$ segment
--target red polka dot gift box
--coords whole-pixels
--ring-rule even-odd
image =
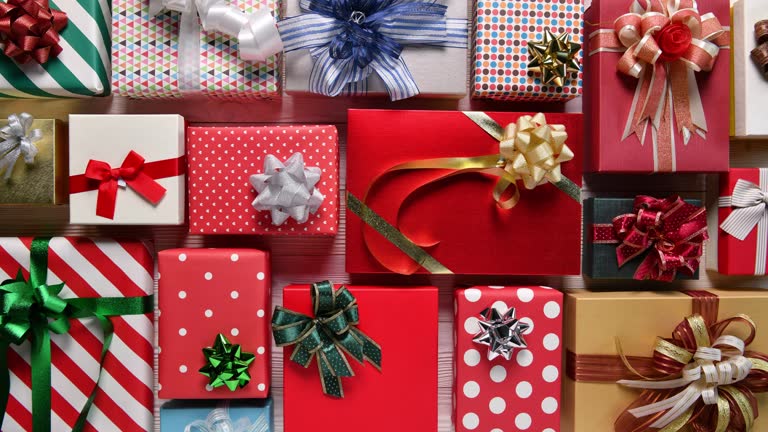
[[[159,293],[158,332],[158,395],[165,399],[223,399],[264,398],[268,396],[270,384],[270,356],[271,340],[269,334],[270,308],[270,270],[268,253],[253,249],[175,249],[160,251],[158,259],[158,289]]]
[[[187,143],[189,170],[189,231],[194,234],[324,235],[334,236],[338,229],[339,172],[338,137],[335,126],[196,126],[188,128]]]
[[[554,432],[559,430],[560,422],[561,381],[562,293],[549,287],[519,287],[486,286],[463,289],[455,291],[454,424],[456,432],[540,431]]]
[[[475,0],[474,42],[471,90],[473,97],[499,100],[520,101],[564,102],[582,95],[582,74],[581,70],[582,48],[582,1],[577,0]]]

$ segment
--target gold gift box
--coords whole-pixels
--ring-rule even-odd
[[[620,340],[621,348],[626,356],[652,357],[657,337],[671,337],[673,331],[679,323],[692,314],[692,297],[680,292],[594,292],[586,290],[571,290],[566,293],[564,311],[564,332],[566,352],[581,355],[597,354],[617,356],[616,339]],[[640,394],[642,390],[624,387],[612,382],[576,382],[567,375],[563,377],[562,432],[614,432],[614,421]],[[711,289],[719,298],[718,320],[741,314],[749,315],[757,326],[756,338],[746,349],[768,354],[768,290],[721,290]],[[754,424],[753,431],[768,431],[768,393],[757,394],[759,416]],[[734,330],[741,331],[742,327],[733,325]],[[568,363],[572,360],[571,355],[567,355]]]
[[[9,181],[3,181],[0,177],[0,204],[61,204],[66,203],[68,196],[67,190],[66,149],[65,143],[66,132],[62,122],[54,119],[34,119],[31,129],[41,129],[43,138],[34,143],[38,150],[34,164],[28,166],[20,156],[13,168]],[[0,127],[6,126],[9,122],[4,119],[0,121]]]

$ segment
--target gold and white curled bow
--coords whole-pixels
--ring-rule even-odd
[[[735,208],[720,226],[725,232],[740,240],[744,240],[754,228],[766,215],[768,199],[768,193],[761,190],[760,186],[748,181],[742,179],[738,179],[733,191],[732,195],[729,200],[728,206]]]
[[[41,129],[31,129],[34,117],[27,113],[11,114],[8,118],[8,124],[0,129],[0,174],[5,170],[4,180],[9,181],[14,167],[20,156],[27,165],[32,165],[37,154],[38,150],[34,143],[42,139],[43,135]]]
[[[241,418],[235,422],[231,420],[229,408],[229,403],[225,401],[224,405],[214,409],[208,414],[205,420],[196,420],[186,425],[184,432],[270,432],[270,427],[269,422],[262,411],[253,423],[246,417]]]

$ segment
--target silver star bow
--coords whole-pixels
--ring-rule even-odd
[[[38,148],[33,143],[42,139],[42,131],[39,129],[30,129],[34,119],[33,116],[27,113],[21,114],[11,114],[8,118],[8,125],[4,127],[0,128],[0,174],[5,170],[4,180],[7,181],[10,179],[13,169],[19,157],[23,157],[24,162],[28,165],[34,164],[34,159],[38,152]]]
[[[480,314],[481,318],[478,322],[481,331],[475,335],[472,342],[488,346],[488,361],[492,360],[499,356],[503,356],[506,360],[510,360],[514,349],[527,348],[527,344],[523,337],[523,333],[530,328],[529,324],[520,321],[515,318],[515,308],[509,308],[503,315],[497,308],[491,307],[483,310]]]
[[[319,208],[325,198],[315,187],[321,176],[321,169],[317,167],[305,167],[302,153],[295,153],[284,164],[276,157],[270,154],[265,157],[263,173],[250,176],[250,183],[257,190],[258,195],[252,204],[257,211],[270,211],[273,224],[279,226],[290,217],[300,224],[306,222],[310,214],[314,214]]]

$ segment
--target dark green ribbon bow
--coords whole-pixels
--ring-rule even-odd
[[[239,344],[232,344],[223,334],[219,333],[215,339],[213,347],[207,347],[203,348],[203,353],[206,359],[206,364],[198,371],[203,375],[209,378],[209,385],[214,388],[225,385],[232,391],[244,387],[250,382],[251,378],[248,372],[248,368],[255,358],[253,353],[244,352]]]
[[[331,282],[323,281],[312,285],[311,291],[315,318],[277,306],[271,323],[275,342],[280,347],[295,345],[291,360],[305,367],[309,366],[316,354],[323,391],[327,395],[343,398],[343,391],[340,378],[355,376],[347,360],[345,352],[362,364],[366,360],[381,371],[382,354],[380,346],[356,327],[359,323],[358,307],[355,297],[343,286],[335,290]]]
[[[152,295],[140,297],[90,298],[61,299],[59,295],[65,283],[53,285],[46,284],[49,238],[35,238],[31,244],[30,278],[26,281],[20,268],[15,279],[7,280],[0,284],[0,367],[0,425],[3,421],[10,392],[10,373],[7,362],[7,353],[11,344],[20,345],[26,340],[31,342],[32,400],[33,432],[51,432],[51,351],[50,332],[65,334],[70,330],[70,320],[95,316],[99,320],[104,335],[99,372],[92,390],[73,428],[73,432],[83,431],[91,407],[96,396],[105,358],[113,337],[113,326],[109,317],[113,316],[146,314],[153,311],[154,301]]]

